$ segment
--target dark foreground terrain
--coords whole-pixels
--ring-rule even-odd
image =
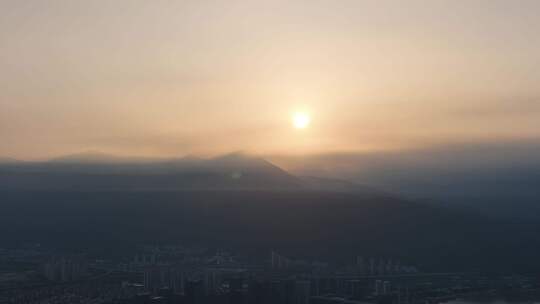
[[[292,256],[315,257],[347,262],[357,255],[394,257],[414,263],[423,269],[438,271],[450,270],[529,271],[540,270],[540,238],[536,224],[503,222],[408,201],[385,195],[302,191],[41,191],[2,191],[0,195],[0,244],[14,245],[26,242],[36,242],[75,251],[121,253],[141,243],[167,244],[181,242],[225,247],[265,254],[272,248]]]

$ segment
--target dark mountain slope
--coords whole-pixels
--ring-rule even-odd
[[[300,180],[281,169],[262,159],[239,154],[233,154],[207,160],[192,158],[188,158],[152,161],[136,161],[132,158],[117,158],[99,154],[88,155],[84,154],[59,158],[49,162],[4,164],[0,166],[0,190],[150,190],[211,189],[289,189],[302,187]]]
[[[234,248],[265,253],[272,249],[294,256],[308,256],[345,262],[353,259],[354,255],[392,257],[415,263],[426,270],[501,270],[504,264],[514,271],[538,269],[539,238],[536,234],[537,225],[522,223],[502,223],[389,197],[347,193],[303,191],[160,191],[50,192],[0,192],[0,241],[4,244],[16,242],[40,242],[44,244],[96,251],[104,250],[113,252],[127,250],[140,243],[193,243],[216,247]]]
[[[233,247],[266,253],[272,248],[289,255],[324,257],[348,262],[356,255],[403,258],[428,269],[447,270],[493,269],[494,265],[508,265],[518,270],[540,270],[540,263],[536,258],[540,250],[537,224],[501,222],[435,206],[411,202],[374,189],[338,180],[294,176],[262,159],[239,154],[231,154],[212,159],[187,158],[140,162],[117,160],[109,163],[107,156],[89,157],[87,162],[72,158],[62,161],[5,164],[0,167],[0,244],[29,241],[87,250],[122,251],[142,243],[197,243],[210,246]]]

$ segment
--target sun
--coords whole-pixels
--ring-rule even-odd
[[[308,127],[310,123],[311,120],[309,115],[306,113],[302,112],[298,112],[293,115],[293,126],[297,129],[304,129]]]

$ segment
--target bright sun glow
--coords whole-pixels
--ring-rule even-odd
[[[309,126],[310,122],[310,118],[308,114],[300,112],[296,113],[295,113],[293,117],[293,124],[295,128],[300,129],[304,129]]]

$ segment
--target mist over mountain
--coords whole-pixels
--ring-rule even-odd
[[[206,159],[191,157],[172,159],[156,159],[120,158],[102,154],[84,153],[42,162],[26,162],[0,165],[1,240],[5,243],[34,242],[67,246],[74,250],[91,247],[106,250],[121,251],[143,242],[187,242],[229,246],[266,253],[272,247],[290,255],[322,257],[344,261],[357,254],[397,257],[422,262],[421,266],[434,270],[457,269],[489,269],[490,265],[511,260],[520,260],[513,266],[525,269],[540,268],[534,261],[538,251],[537,223],[533,222],[518,223],[491,219],[472,213],[444,208],[438,205],[409,199],[365,185],[333,178],[293,175],[262,158],[236,153]]]
[[[160,158],[143,157],[127,156],[119,156],[105,153],[98,151],[86,151],[79,153],[65,155],[53,158],[47,161],[47,163],[62,164],[133,164],[149,162],[158,162],[163,161],[166,159]]]
[[[269,157],[272,161],[287,169],[286,171],[263,158],[240,153],[232,153],[208,159],[191,156],[176,158],[121,157],[92,151],[69,155],[42,162],[22,162],[8,159],[0,163],[0,189],[23,190],[183,190],[225,189],[238,190],[295,190],[355,192],[383,195],[390,193],[419,201],[478,212],[485,215],[536,219],[540,217],[540,145],[536,142],[517,142],[510,145],[496,144],[486,144],[466,145],[396,152],[349,154],[332,154],[295,157]]]
[[[20,162],[20,161],[14,158],[4,157],[0,157],[0,165],[3,164],[11,164]]]
[[[519,141],[508,143],[468,144],[426,149],[420,149],[408,151],[390,152],[315,155],[298,158],[287,156],[270,158],[294,174],[323,176],[344,179],[390,191],[415,200],[422,200],[445,206],[461,208],[492,216],[540,219],[540,143],[536,141]]]
[[[240,190],[301,190],[351,192],[384,193],[370,187],[342,180],[307,176],[294,176],[262,158],[240,153],[232,153],[208,159],[199,158],[191,156],[180,158],[159,159],[155,158],[122,157],[93,152],[76,154],[55,158],[49,161],[37,162],[6,163],[0,166],[0,190],[194,190]]]
[[[174,159],[144,159],[128,157],[124,158],[94,153],[90,154],[86,153],[57,158],[44,162],[6,164],[0,167],[0,189],[55,190],[142,190],[155,189],[168,190],[191,189],[264,189],[293,188],[302,186],[300,180],[281,169],[262,159],[240,154],[231,154],[209,159],[200,159],[191,157]]]

